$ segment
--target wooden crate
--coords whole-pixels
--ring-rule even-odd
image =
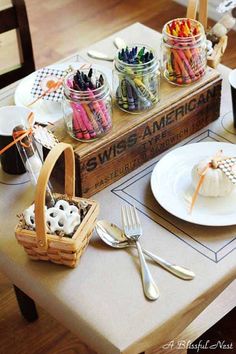
[[[70,137],[65,131],[63,123],[59,122],[54,129],[55,134],[61,141],[72,144],[75,153],[76,165],[76,194],[81,196],[88,197],[93,195],[143,164],[145,162],[161,153],[207,125],[219,117],[221,90],[221,79],[218,72],[213,69],[208,68],[205,76],[198,82],[192,85],[184,87],[173,86],[164,80],[161,81],[161,98],[159,103],[150,111],[137,115],[133,115],[122,111],[115,107],[113,114],[113,127],[111,132],[102,138],[91,143],[80,143]],[[60,181],[60,165],[56,171],[56,176]]]

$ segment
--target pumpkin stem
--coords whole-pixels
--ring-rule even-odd
[[[219,165],[219,163],[222,159],[223,158],[222,153],[223,155],[223,150],[219,150],[212,159],[211,162],[211,166],[213,169],[217,169]]]

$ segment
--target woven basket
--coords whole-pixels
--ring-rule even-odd
[[[219,43],[214,46],[213,51],[211,55],[207,57],[207,65],[213,68],[216,68],[220,62],[223,55],[226,49],[228,41],[228,37],[227,35],[220,37]],[[207,30],[208,2],[207,0],[199,0],[199,5],[198,12],[199,14],[198,19],[202,24],[203,25],[205,30]],[[188,0],[187,15],[188,18],[196,19],[196,16],[198,4],[198,0]]]
[[[41,170],[36,188],[35,199],[35,219],[36,231],[27,230],[22,227],[22,222],[19,222],[15,230],[15,235],[18,241],[24,248],[29,257],[34,260],[39,260],[50,261],[58,264],[62,264],[71,267],[75,267],[88,244],[92,234],[95,225],[99,210],[97,202],[87,199],[74,197],[75,187],[75,170],[74,153],[71,146],[63,143],[59,143],[51,150],[46,159]],[[66,196],[67,199],[77,203],[81,201],[86,201],[89,205],[89,209],[81,223],[72,238],[53,235],[46,232],[45,211],[44,213],[46,190],[47,184],[53,168],[56,162],[64,150],[65,158],[65,195],[55,194],[55,198]]]

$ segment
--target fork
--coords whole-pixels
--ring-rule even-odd
[[[144,293],[147,298],[151,300],[156,300],[159,296],[159,291],[157,286],[154,281],[147,265],[139,242],[139,238],[142,234],[142,230],[139,218],[135,206],[122,206],[122,219],[123,227],[125,234],[127,238],[135,242],[136,247],[138,251],[140,264],[141,268],[142,281]]]

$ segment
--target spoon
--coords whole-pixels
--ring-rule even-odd
[[[111,57],[107,55],[104,53],[94,50],[91,50],[87,51],[88,56],[92,57],[92,58],[104,60],[109,61],[113,61],[114,59],[114,57]]]
[[[90,50],[86,52],[91,57],[97,59],[109,61],[113,61],[114,59],[115,58],[107,55],[107,54],[94,50]],[[120,37],[116,37],[113,42],[114,46],[119,50],[126,47],[126,45],[125,41],[121,38]]]
[[[96,225],[96,231],[100,238],[108,245],[112,247],[117,248],[135,247],[135,245],[127,239],[122,230],[114,224],[109,222],[105,220],[99,220]],[[190,270],[184,267],[173,264],[146,250],[142,248],[143,252],[148,256],[154,261],[168,271],[172,273],[182,279],[187,280],[192,280],[196,275]]]
[[[125,41],[121,38],[120,37],[116,37],[113,42],[113,43],[117,49],[121,50],[122,49],[126,47],[126,45]]]

